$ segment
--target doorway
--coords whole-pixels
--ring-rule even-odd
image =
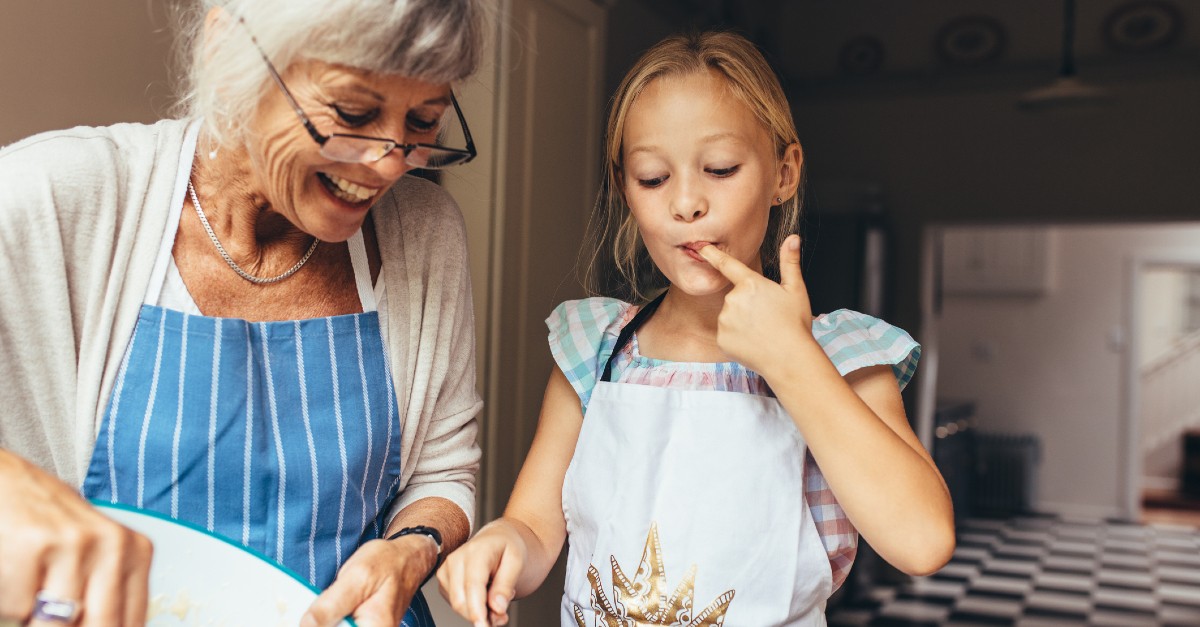
[[[1131,262],[1130,274],[1131,350],[1127,383],[1132,427],[1136,429],[1136,437],[1130,437],[1130,456],[1136,463],[1139,480],[1134,483],[1133,495],[1142,521],[1200,526],[1200,387],[1195,384],[1200,381],[1200,252],[1182,252],[1134,258]]]
[[[940,401],[964,399],[973,403],[972,427],[981,431],[1032,436],[1041,446],[1033,487],[1032,509],[1042,513],[1097,519],[1140,520],[1143,477],[1141,426],[1136,418],[1140,381],[1133,380],[1140,349],[1136,333],[1139,307],[1162,308],[1159,297],[1142,294],[1140,268],[1200,264],[1200,223],[1021,225],[936,225],[925,229],[922,298],[923,379],[918,383],[916,423],[923,442],[934,452],[939,444],[934,418]]]

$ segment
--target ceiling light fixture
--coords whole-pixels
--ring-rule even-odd
[[[1111,99],[1107,90],[1085,83],[1077,76],[1074,52],[1076,0],[1064,0],[1064,14],[1062,48],[1062,57],[1059,75],[1050,85],[1030,90],[1021,95],[1017,103],[1018,108],[1034,111],[1060,107],[1099,104],[1107,102]]]

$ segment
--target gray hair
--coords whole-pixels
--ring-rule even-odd
[[[192,0],[176,14],[180,37],[180,57],[184,69],[176,113],[184,116],[204,118],[205,130],[220,144],[238,141],[266,89],[272,88],[268,71],[250,36],[251,32],[280,73],[298,59],[312,59],[378,73],[399,75],[434,83],[453,83],[471,76],[479,64],[483,46],[485,0]],[[227,18],[205,33],[206,14],[219,5]],[[245,29],[234,21],[240,17],[245,23]]]

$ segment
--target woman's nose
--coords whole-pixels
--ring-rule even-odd
[[[391,124],[384,129],[388,134],[382,136],[391,138],[397,144],[393,149],[376,162],[367,164],[381,176],[390,180],[397,180],[415,167],[406,162],[408,155],[404,148],[409,139],[407,135],[407,127],[403,124]]]
[[[414,167],[406,163],[406,155],[402,147],[397,147],[377,161],[366,165],[371,168],[381,177],[391,180],[397,180]]]

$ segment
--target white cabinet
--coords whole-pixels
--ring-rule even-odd
[[[1014,295],[1035,296],[1045,294],[1053,288],[1054,231],[1043,227],[955,227],[942,230],[942,292],[947,295]]]

